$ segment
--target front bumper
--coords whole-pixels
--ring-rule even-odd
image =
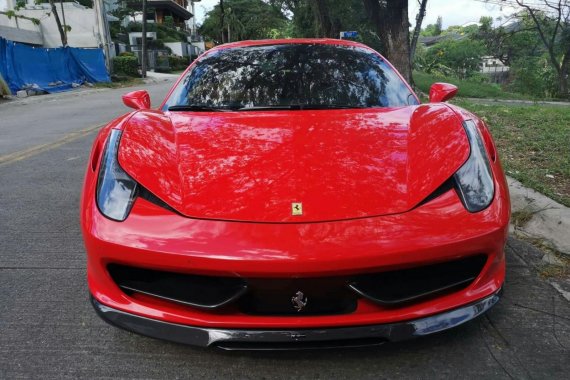
[[[496,292],[471,304],[431,316],[418,319],[395,323],[335,328],[290,330],[224,329],[208,328],[171,323],[127,313],[104,305],[91,296],[92,305],[102,319],[115,326],[150,337],[186,344],[205,347],[212,346],[228,350],[277,350],[346,347],[377,345],[387,342],[396,342],[440,332],[458,326],[483,314],[498,302],[502,292],[502,288]]]

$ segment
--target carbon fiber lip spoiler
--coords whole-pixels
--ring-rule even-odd
[[[207,328],[166,322],[135,315],[111,308],[102,304],[90,295],[91,303],[100,317],[110,324],[120,328],[147,336],[179,343],[204,347],[214,346],[226,350],[283,350],[314,349],[379,345],[388,342],[397,342],[427,335],[453,328],[474,319],[492,308],[500,300],[502,288],[493,294],[466,306],[423,318],[395,323],[374,325],[311,329],[288,330],[226,329]]]

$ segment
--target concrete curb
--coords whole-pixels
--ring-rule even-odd
[[[512,227],[515,233],[528,237],[541,239],[558,251],[565,254],[570,255],[570,209],[536,191],[526,187],[513,178],[507,177],[511,199],[511,207],[513,213],[526,214],[528,221]]]
[[[144,79],[145,83],[157,83],[165,81],[170,81],[178,79],[180,76],[180,74],[160,73],[149,71],[147,73],[147,77]]]

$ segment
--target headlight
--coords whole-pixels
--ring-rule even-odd
[[[470,156],[464,165],[456,172],[455,177],[459,194],[467,210],[474,213],[482,210],[489,206],[494,196],[494,184],[488,157],[487,156],[484,144],[475,124],[472,120],[466,120],[464,125],[470,145]]]
[[[102,159],[98,178],[96,198],[98,207],[102,214],[111,219],[117,221],[124,221],[128,216],[137,193],[137,184],[119,165],[117,155],[121,134],[121,130],[112,130],[106,144]]]

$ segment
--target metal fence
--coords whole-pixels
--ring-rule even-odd
[[[153,70],[160,69],[169,69],[170,67],[168,57],[169,53],[168,50],[148,49],[147,52],[147,69]],[[141,46],[131,45],[129,50],[137,56],[139,63],[142,62],[142,51]]]

